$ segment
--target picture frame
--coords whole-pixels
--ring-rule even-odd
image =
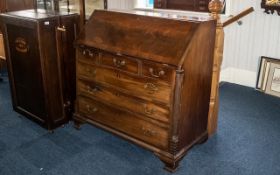
[[[267,84],[265,91],[266,94],[274,95],[275,96],[280,97],[280,62],[278,63],[271,63],[271,64],[268,77]]]
[[[261,8],[264,8],[265,10],[264,12],[268,14],[274,14],[275,10],[280,17],[280,0],[262,0],[261,4]]]
[[[277,89],[280,88],[280,87],[276,86],[278,85],[278,72],[280,75],[280,59],[273,58],[262,56],[260,60],[259,66],[258,77],[257,75],[256,89],[265,93],[276,96],[280,95],[280,90]]]

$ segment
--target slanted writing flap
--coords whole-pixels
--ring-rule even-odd
[[[172,19],[168,19],[157,17],[153,17],[133,14],[116,12],[110,11],[96,10],[91,17],[78,37],[76,44],[80,44],[118,53],[160,62],[177,66],[179,63],[192,37],[202,21],[188,21]]]

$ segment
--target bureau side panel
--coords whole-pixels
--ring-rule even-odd
[[[208,22],[202,23],[194,35],[192,40],[186,53],[186,57],[183,63],[184,76],[182,84],[180,108],[180,112],[179,133],[179,147],[180,149],[184,148],[188,149],[192,145],[200,140],[202,137],[207,136],[207,129],[208,113],[210,96],[212,75],[213,60],[215,37],[215,21],[210,21]]]

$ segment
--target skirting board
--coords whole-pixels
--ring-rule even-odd
[[[257,74],[256,72],[240,69],[229,67],[228,68],[222,69],[220,76],[220,82],[228,82],[237,84],[250,87],[254,87],[255,89],[256,84],[256,80]]]

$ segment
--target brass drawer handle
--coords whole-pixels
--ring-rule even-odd
[[[114,65],[119,68],[125,66],[126,64],[125,60],[117,60],[115,57],[113,60]]]
[[[87,55],[87,50],[83,50],[82,54],[85,56]]]
[[[62,32],[66,32],[66,30],[65,26],[61,26],[63,27],[57,27],[57,30]]]
[[[154,114],[156,111],[156,109],[152,108],[150,110],[146,104],[144,106],[144,110],[145,114],[150,115]]]
[[[153,68],[149,68],[149,71],[152,76],[158,78],[164,75],[165,75],[165,71],[162,70],[157,73],[156,74]]]
[[[87,111],[91,113],[94,113],[98,111],[98,110],[95,106],[93,109],[90,105],[86,105]]]
[[[146,83],[144,86],[145,89],[149,91],[150,94],[152,94],[156,92],[157,90],[158,92],[158,88],[155,84],[151,83]]]
[[[88,93],[95,93],[99,91],[100,89],[100,88],[96,86],[93,88],[92,88],[89,86],[86,87]]]
[[[88,55],[90,57],[94,57],[94,52],[88,49],[84,49],[82,53],[85,57],[86,56]]]
[[[89,51],[88,54],[91,58],[92,57],[94,56],[94,53],[91,51]]]
[[[151,137],[156,135],[158,133],[156,131],[149,129],[148,129],[144,127],[142,127],[141,130],[143,131],[144,135]]]
[[[87,66],[86,71],[87,73],[94,76],[96,75],[96,69],[92,69],[88,67]]]

